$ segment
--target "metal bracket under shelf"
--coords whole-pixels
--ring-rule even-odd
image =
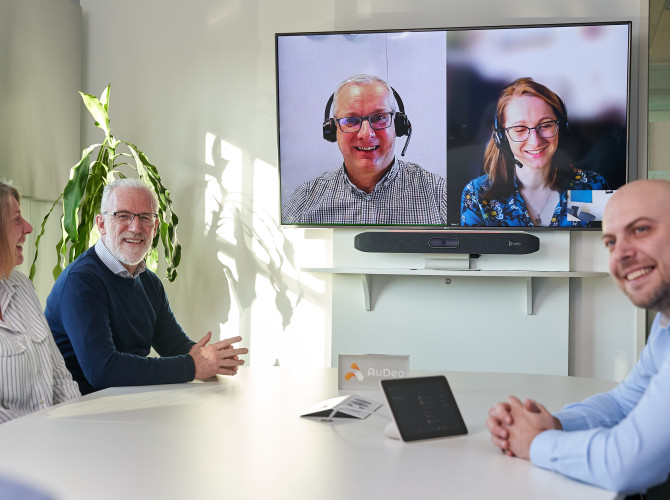
[[[310,272],[334,274],[359,274],[361,278],[365,310],[369,311],[373,310],[372,301],[372,279],[374,275],[419,276],[441,276],[447,279],[457,276],[462,277],[509,277],[524,279],[526,284],[526,314],[534,315],[534,278],[584,278],[607,277],[608,272],[578,271],[574,272],[570,271],[493,271],[471,270],[454,270],[450,272],[444,269],[391,269],[385,270],[361,268],[304,268],[303,271]]]
[[[372,309],[372,300],[371,296],[372,282],[372,274],[360,274],[363,290],[365,310],[370,312]],[[534,315],[533,285],[533,277],[525,277],[526,285],[526,315]]]

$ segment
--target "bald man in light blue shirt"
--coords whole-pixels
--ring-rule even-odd
[[[597,486],[624,493],[641,493],[666,481],[670,472],[670,212],[670,182],[658,180],[644,180],[627,184],[615,193],[604,211],[602,240],[609,252],[609,270],[616,283],[637,307],[658,311],[647,343],[630,375],[611,391],[593,396],[580,403],[572,404],[552,415],[540,404],[532,400],[521,401],[513,396],[491,408],[487,422],[493,443],[509,455],[529,459],[536,465]]]

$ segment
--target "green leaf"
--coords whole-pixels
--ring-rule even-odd
[[[137,169],[140,176],[143,180],[152,186],[157,196],[159,204],[159,212],[161,219],[161,225],[159,229],[160,239],[163,245],[167,268],[166,274],[168,281],[172,282],[177,276],[176,269],[180,261],[181,253],[181,247],[177,240],[176,229],[178,223],[178,219],[172,210],[172,202],[170,198],[170,193],[163,184],[157,169],[153,164],[151,164],[145,154],[135,145],[126,141],[122,141],[129,149],[133,155],[138,166]],[[154,238],[153,247],[155,248],[157,244],[157,238]]]
[[[109,138],[110,136],[109,117],[104,104],[95,96],[81,92],[79,92],[85,105],[89,112],[94,118],[96,126],[102,128],[105,133],[105,136]]]
[[[41,229],[40,233],[37,237],[35,243],[35,254],[31,266],[30,270],[29,279],[32,281],[36,273],[36,264],[39,252],[39,243],[41,239],[44,234],[47,221],[56,206],[60,201],[64,195],[61,194],[58,198],[52,205],[50,209],[44,218],[41,224]]]
[[[176,268],[179,264],[181,259],[181,244],[177,243],[174,250],[172,261],[172,267]]]
[[[89,152],[85,151],[81,161],[71,169],[71,177],[65,188],[63,193],[64,207],[64,228],[72,241],[77,241],[77,214],[80,202],[84,194],[86,183],[88,177],[90,160],[89,156]]]
[[[56,280],[64,267],[63,263],[67,248],[67,243],[68,239],[66,234],[64,232],[62,236],[56,246],[57,256],[57,262],[53,270],[53,274],[54,280]]]
[[[96,123],[105,133],[104,141],[100,144],[94,144],[83,151],[81,161],[71,168],[70,178],[61,196],[63,203],[63,215],[61,219],[61,239],[56,245],[57,263],[53,271],[54,279],[58,276],[62,270],[95,242],[99,236],[96,225],[96,216],[99,211],[104,186],[117,178],[127,177],[119,168],[136,171],[140,179],[153,188],[157,195],[159,206],[157,211],[161,221],[159,232],[152,242],[150,262],[153,266],[157,258],[157,245],[162,242],[167,266],[167,279],[172,282],[177,276],[176,269],[181,259],[181,247],[177,239],[176,230],[178,219],[172,210],[172,203],[169,192],[162,183],[158,170],[134,144],[114,138],[111,134],[109,115],[109,106],[111,85],[107,85],[99,99],[92,95],[80,92],[84,104]],[[38,254],[38,245],[44,230],[46,221],[53,211],[53,206],[42,223],[42,232],[36,241],[35,258]],[[130,153],[115,151],[120,143],[128,147]],[[100,148],[94,161],[90,157],[95,148]],[[31,269],[31,278],[35,272],[35,260]]]
[[[100,99],[106,113],[107,112],[108,114],[109,101],[111,88],[111,84],[107,84],[109,85],[104,89]]]
[[[145,262],[147,266],[151,271],[155,272],[157,271],[158,263],[158,253],[156,249],[152,248],[150,252],[148,254],[145,260]]]

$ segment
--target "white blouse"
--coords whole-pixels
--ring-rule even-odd
[[[26,276],[15,269],[6,277],[0,278],[0,307],[3,317],[0,321],[0,423],[67,400],[80,397],[78,386],[73,380],[55,343],[32,284]]]

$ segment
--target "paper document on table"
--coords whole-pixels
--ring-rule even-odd
[[[354,394],[354,395],[341,396],[323,401],[312,407],[300,416],[312,416],[334,418],[332,417],[357,418],[362,419],[366,418],[380,407],[382,403],[366,398]]]

